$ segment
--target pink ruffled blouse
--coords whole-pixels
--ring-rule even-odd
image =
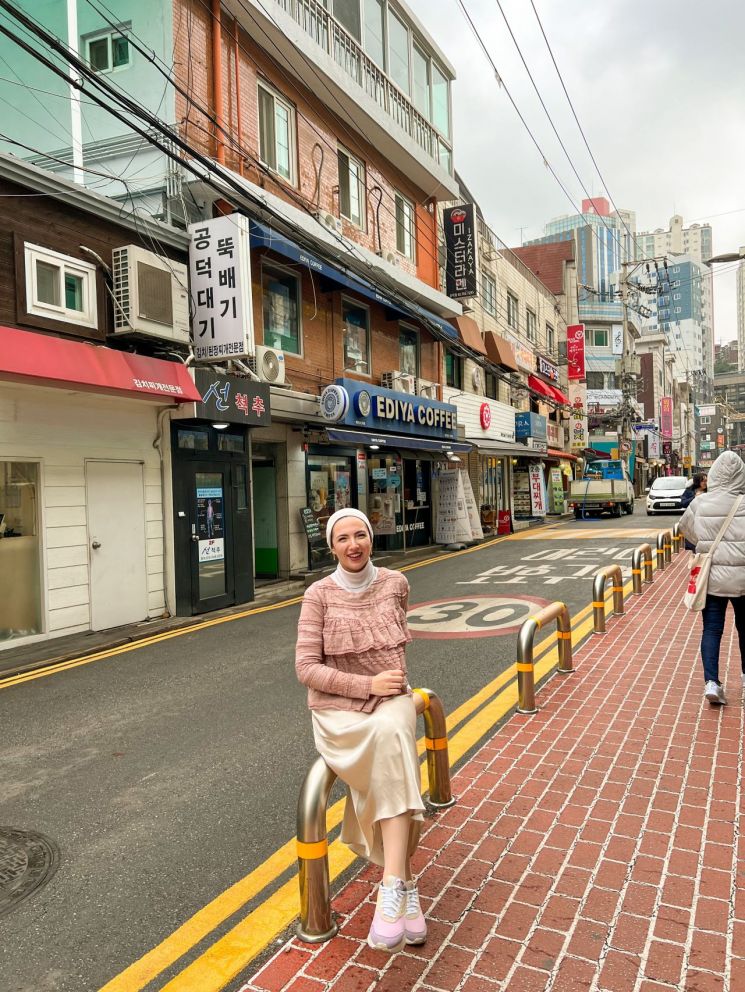
[[[311,585],[305,593],[299,621],[296,651],[296,671],[299,681],[308,687],[308,705],[310,709],[334,709],[372,712],[385,698],[371,695],[371,678],[382,671],[399,669],[406,673],[405,646],[412,640],[406,620],[410,584],[400,572],[379,567],[377,578],[367,590],[357,594],[345,591],[329,576]]]

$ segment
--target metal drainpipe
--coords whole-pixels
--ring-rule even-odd
[[[216,123],[215,130],[215,149],[217,162],[225,165],[225,149],[221,129],[224,125],[223,114],[222,65],[221,5],[219,0],[211,0],[211,12],[213,21],[212,28],[212,74],[214,107]]]

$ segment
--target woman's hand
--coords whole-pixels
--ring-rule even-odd
[[[395,670],[389,670],[379,673],[372,678],[371,689],[372,695],[379,696],[389,696],[400,694],[403,690],[406,684],[406,677],[403,671],[397,669]]]

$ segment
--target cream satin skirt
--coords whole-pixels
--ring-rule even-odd
[[[406,695],[383,701],[373,713],[328,709],[312,710],[312,719],[316,748],[328,765],[347,786],[348,793],[342,827],[341,838],[354,852],[380,866],[384,865],[381,833],[378,821],[411,811],[413,821],[410,839],[410,854],[416,844],[425,807],[420,794],[420,768],[416,745],[416,714],[412,696]]]

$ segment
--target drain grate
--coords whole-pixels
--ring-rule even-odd
[[[0,916],[11,911],[26,898],[45,885],[54,875],[59,863],[59,853],[57,847],[50,839],[39,833],[0,826]]]

